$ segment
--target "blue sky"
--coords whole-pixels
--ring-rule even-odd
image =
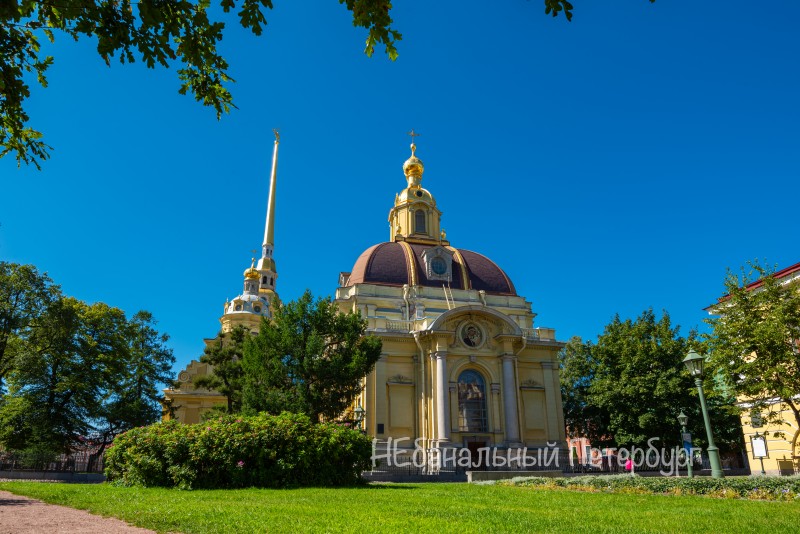
[[[13,158],[0,159],[0,260],[36,264],[74,297],[116,305],[131,314],[142,308],[153,312],[161,330],[169,333],[179,369],[202,353],[202,339],[216,334],[223,303],[241,292],[242,274],[263,237],[273,128],[281,129],[276,238],[279,292],[284,301],[298,297],[306,287],[319,296],[334,293],[339,271],[349,271],[361,251],[388,238],[387,215],[396,193],[406,186],[400,165],[409,156],[409,129],[419,131],[417,154],[427,166],[423,183],[436,197],[451,244],[485,254],[503,267],[538,314],[536,325],[554,327],[560,340],[576,334],[593,340],[616,313],[632,318],[648,307],[668,310],[683,332],[702,323],[704,307],[720,296],[725,270],[757,257],[783,267],[799,262],[797,200],[800,196],[800,75],[797,32],[800,3],[788,0],[769,3],[769,10],[752,2],[576,2],[574,22],[544,16],[540,0],[503,2],[398,2],[393,11],[396,28],[403,33],[398,61],[390,62],[380,49],[372,59],[362,53],[365,31],[351,27],[350,14],[334,0],[277,1],[264,36],[256,38],[230,23],[222,48],[237,82],[232,88],[238,109],[218,122],[212,111],[179,94],[175,69],[148,70],[140,64],[104,66],[89,40],[76,43],[64,38],[48,49],[56,58],[46,90],[34,87],[28,106],[31,122],[55,149],[41,171],[17,166]]]

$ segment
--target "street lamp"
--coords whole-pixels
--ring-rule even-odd
[[[362,430],[362,423],[365,417],[366,412],[359,402],[354,410],[355,420],[359,429]]]
[[[680,424],[682,433],[681,438],[681,445],[684,449],[687,459],[687,478],[693,478],[693,462],[691,446],[691,440],[689,440],[689,448],[687,451],[685,447],[686,441],[687,431],[686,427],[688,423],[688,417],[681,409],[681,413],[677,417],[679,424]]]
[[[707,448],[709,459],[711,466],[711,473],[713,478],[722,478],[724,477],[720,461],[718,449],[714,443],[710,422],[703,389],[703,376],[704,358],[693,350],[691,350],[683,361],[694,381],[697,388],[709,444]]]

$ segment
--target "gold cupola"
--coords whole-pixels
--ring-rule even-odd
[[[440,231],[440,222],[441,212],[437,209],[435,200],[429,191],[420,186],[424,171],[424,164],[416,155],[416,145],[413,141],[410,146],[412,155],[403,163],[403,170],[408,186],[396,196],[394,206],[390,211],[388,219],[390,224],[390,238],[391,242],[404,241],[431,244],[435,243],[447,245]],[[419,134],[414,134],[412,129],[412,137]]]
[[[255,259],[253,258],[251,262],[251,266],[246,270],[244,272],[244,276],[246,280],[259,280],[259,271],[255,267]]]
[[[408,183],[408,187],[419,187],[424,169],[423,162],[415,156],[416,147],[415,143],[412,142],[410,146],[412,153],[411,157],[404,162],[403,169],[405,175]]]

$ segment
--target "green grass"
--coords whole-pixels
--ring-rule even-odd
[[[800,505],[796,503],[707,498],[709,497],[594,493],[547,489],[459,484],[431,484],[375,485],[357,488],[272,490],[255,489],[186,491],[152,488],[126,488],[110,486],[21,482],[3,482],[0,488],[11,492],[108,516],[115,516],[135,525],[163,532],[207,533],[232,532],[239,534],[250,532],[603,532],[625,533],[630,532],[674,533],[695,532],[792,532],[800,523]]]

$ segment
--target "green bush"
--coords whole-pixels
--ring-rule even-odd
[[[263,414],[252,416],[225,416],[198,424],[186,425],[171,421],[133,429],[117,437],[106,454],[105,473],[108,481],[127,486],[161,486],[185,489],[204,488],[319,486],[336,486],[351,485],[361,482],[361,472],[369,468],[372,448],[370,439],[359,432],[334,423],[313,424],[306,415],[284,413],[278,416]]]
[[[499,483],[520,486],[528,486],[557,487],[570,489],[602,491],[616,493],[685,494],[725,497],[776,500],[800,500],[800,476],[782,477],[740,477],[720,479],[701,477],[692,478],[680,477],[649,477],[626,475],[564,477],[556,478],[534,477],[519,477]]]

